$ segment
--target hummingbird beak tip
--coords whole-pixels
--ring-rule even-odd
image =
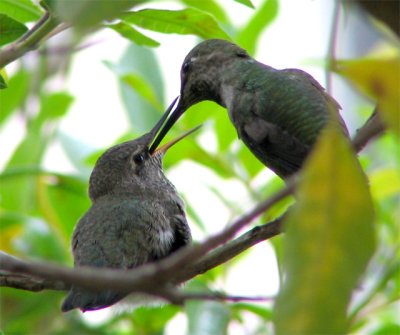
[[[149,141],[149,151],[150,153],[154,152],[157,146],[162,139],[165,135],[161,137],[162,131],[163,133],[163,128],[162,128],[168,118],[168,117],[175,105],[177,100],[178,100],[179,96],[177,96],[168,107],[160,119],[156,124],[151,130],[149,133],[151,137]],[[153,144],[150,143],[153,142]]]
[[[164,155],[170,148],[183,139],[199,129],[200,128],[202,127],[202,124],[199,125],[193,128],[174,139],[153,151],[154,152],[150,152],[151,157],[152,156],[156,156],[154,155],[159,154]]]

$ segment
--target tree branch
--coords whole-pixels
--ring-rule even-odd
[[[262,229],[254,229],[241,237],[239,243],[234,241],[226,246],[216,250],[214,256],[208,257],[201,260],[209,251],[231,239],[239,230],[269,208],[292,192],[295,185],[294,179],[291,179],[287,186],[243,216],[226,229],[208,239],[203,243],[186,248],[161,261],[147,264],[130,271],[109,269],[87,268],[72,269],[42,262],[27,262],[0,252],[0,269],[10,273],[24,274],[34,278],[24,288],[38,287],[36,278],[47,279],[49,282],[39,282],[43,289],[45,284],[52,281],[60,281],[68,285],[77,285],[89,290],[115,289],[126,292],[138,292],[161,296],[165,299],[165,291],[158,294],[156,288],[166,287],[173,283],[179,283],[187,280],[204,271],[233,257],[251,245],[255,244],[267,235],[266,230],[271,237],[277,234],[277,230],[267,225]],[[200,260],[198,268],[187,268],[186,264],[192,264]],[[22,287],[21,281],[14,282],[12,287]],[[54,288],[53,283],[45,288]],[[2,279],[3,284],[8,282]]]
[[[282,233],[282,222],[286,214],[267,224],[253,228],[236,239],[231,240],[237,232],[265,211],[294,191],[297,183],[297,179],[293,178],[288,180],[286,187],[276,193],[270,198],[265,200],[248,213],[244,215],[223,231],[211,237],[202,243],[181,250],[161,261],[147,264],[129,271],[103,268],[84,268],[74,269],[41,262],[26,262],[1,252],[0,253],[0,285],[33,291],[38,291],[46,289],[59,290],[67,290],[72,285],[77,285],[89,290],[99,290],[110,289],[128,292],[143,293],[160,297],[174,303],[181,303],[186,299],[195,299],[194,295],[186,295],[175,288],[170,284],[179,284],[230,260],[245,250],[262,241]],[[373,115],[368,119],[364,126],[360,128],[352,142],[357,152],[361,150],[369,140],[381,134],[385,128],[375,110]]]
[[[381,118],[379,114],[379,109],[377,105],[370,117],[366,122],[361,128],[357,130],[356,134],[352,140],[353,147],[355,148],[356,152],[360,152],[366,145],[369,141],[376,137],[380,136],[386,129],[386,127]]]
[[[35,26],[31,29],[18,40],[6,46],[0,50],[0,68],[4,67],[8,64],[19,58],[28,52],[37,48],[40,44],[42,42],[47,39],[55,27],[56,28],[61,22],[51,14],[50,15],[47,11],[42,17],[35,25]]]
[[[239,237],[214,250],[196,262],[185,267],[182,270],[176,277],[170,280],[176,283],[180,283],[188,280],[232,259],[245,250],[258,243],[278,235],[281,231],[282,217],[262,226],[257,226]],[[30,275],[14,273],[4,271],[0,271],[0,286],[38,292],[44,290],[69,290],[70,285],[60,281],[41,279]],[[13,256],[0,252],[0,267],[4,267],[2,264],[4,259],[2,256],[9,257]],[[17,258],[13,257],[15,261],[22,262]]]

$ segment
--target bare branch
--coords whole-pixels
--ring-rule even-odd
[[[28,276],[26,275],[17,274],[5,272],[0,271],[0,287],[8,287],[25,290],[37,292],[44,290],[51,290],[64,291],[69,289],[69,286],[60,281],[47,280]]]
[[[261,203],[248,213],[240,218],[222,232],[211,237],[202,243],[184,249],[161,261],[147,264],[129,271],[103,268],[87,268],[83,267],[78,270],[59,266],[48,263],[26,262],[6,254],[0,252],[0,286],[5,286],[34,291],[46,289],[59,290],[66,290],[71,285],[81,286],[89,290],[99,290],[110,289],[128,292],[138,292],[161,297],[173,303],[181,303],[186,299],[195,299],[194,295],[186,295],[170,285],[186,281],[215,267],[228,261],[245,250],[261,241],[268,239],[281,233],[283,216],[267,224],[253,228],[241,236],[229,242],[237,232],[273,205],[293,192],[297,183],[296,179],[290,179],[285,187],[270,198]],[[353,140],[353,144],[357,151],[361,150],[366,143],[383,132],[384,127],[375,111],[365,125],[361,127]],[[209,299],[219,299],[215,295],[210,295]],[[200,295],[205,299],[207,295],[203,295]]]
[[[175,280],[178,282],[184,282],[198,275],[206,272],[213,268],[225,263],[256,244],[269,239],[281,233],[282,231],[282,223],[285,216],[281,216],[280,218],[261,226],[257,226],[239,237],[216,249],[195,263],[185,267],[183,271],[179,273]]]
[[[362,127],[357,130],[357,132],[352,141],[353,145],[356,150],[356,152],[360,152],[366,145],[369,141],[376,137],[380,136],[386,129],[385,125],[380,117],[378,107],[376,107],[370,117]]]

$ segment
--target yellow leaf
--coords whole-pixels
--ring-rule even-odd
[[[378,105],[386,123],[394,132],[400,138],[400,57],[398,54],[394,56],[377,58],[367,58],[352,60],[340,60],[335,63],[333,70],[340,74],[352,82],[361,92],[374,100]]]
[[[291,208],[285,227],[284,254],[283,268],[285,275],[284,282],[275,303],[274,315],[275,331],[277,335],[318,334],[346,334],[349,329],[347,314],[352,295],[357,288],[375,248],[374,214],[373,205],[366,178],[357,159],[348,142],[339,131],[329,128],[323,133],[314,150],[304,166],[297,194],[297,203]]]

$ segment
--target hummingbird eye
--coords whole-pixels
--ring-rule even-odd
[[[188,61],[184,63],[182,67],[182,73],[185,74],[189,71],[190,68],[192,63],[191,61]]]
[[[141,164],[144,160],[145,158],[143,153],[138,153],[140,154],[137,154],[133,156],[133,161],[136,162],[134,163],[138,165]]]
[[[247,52],[244,50],[240,50],[236,52],[236,55],[241,58],[247,58],[248,56]]]

